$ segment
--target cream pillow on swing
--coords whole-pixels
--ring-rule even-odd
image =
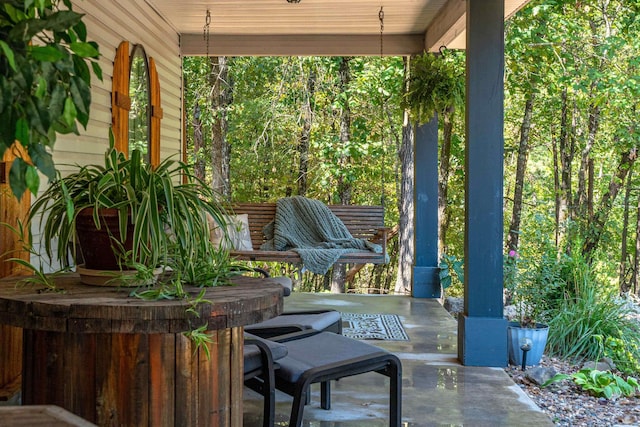
[[[209,218],[210,238],[211,242],[216,246],[228,250],[249,251],[253,250],[250,234],[248,220],[248,214],[235,215],[225,216],[226,226],[226,236],[223,229],[211,218]]]

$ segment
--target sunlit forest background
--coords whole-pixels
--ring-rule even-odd
[[[381,266],[368,266],[356,272],[342,288],[347,292],[384,293],[407,293],[403,272],[410,268],[411,256],[399,256],[411,243],[404,233],[402,202],[413,197],[403,182],[411,165],[411,129],[438,114],[440,129],[439,187],[441,195],[439,252],[446,266],[457,267],[463,256],[464,212],[464,53],[443,48],[440,53],[408,58],[380,56],[370,57],[189,57],[184,59],[185,107],[189,164],[230,202],[273,202],[282,197],[302,195],[330,203],[384,205],[386,225],[392,229],[389,245],[391,263]],[[581,258],[602,285],[624,292],[637,293],[640,240],[640,174],[635,171],[638,143],[638,105],[640,86],[640,1],[627,0],[535,0],[505,23],[505,92],[504,223],[505,283],[515,280],[514,265],[522,271],[534,265],[536,275],[552,275],[562,257]],[[298,277],[300,290],[332,290],[331,277],[296,276],[290,265],[268,265],[269,270]],[[459,278],[450,268],[452,284],[445,292],[458,296],[462,291]]]

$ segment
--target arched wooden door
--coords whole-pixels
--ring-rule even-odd
[[[6,400],[12,396],[20,389],[21,383],[22,357],[22,329],[4,325],[0,325],[0,401]],[[8,181],[8,177],[12,162],[19,154],[22,158],[26,154],[20,146],[14,145],[4,153],[0,166],[0,223],[6,223],[15,228],[19,221],[25,222],[31,199],[29,191],[24,193],[19,202],[11,191]],[[10,258],[21,258],[29,261],[29,253],[22,250],[23,244],[16,235],[4,226],[0,225],[0,278],[25,274],[25,271],[20,269],[18,265],[12,262],[6,262]]]

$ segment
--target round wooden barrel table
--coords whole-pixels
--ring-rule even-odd
[[[22,404],[57,405],[100,426],[242,426],[243,364],[243,326],[262,321],[280,314],[282,310],[282,285],[267,279],[236,277],[232,286],[207,287],[202,302],[193,307],[185,300],[144,301],[130,296],[131,289],[89,286],[82,284],[76,274],[68,274],[55,279],[58,292],[45,291],[37,285],[19,284],[18,279],[0,279],[0,323],[22,328],[24,332],[23,353]],[[184,333],[204,326],[212,341],[198,348]],[[197,296],[202,288],[187,288],[191,295]]]

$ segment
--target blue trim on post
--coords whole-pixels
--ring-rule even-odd
[[[458,355],[462,363],[483,366],[505,366],[507,361],[506,322],[503,318],[503,164],[504,32],[504,0],[467,0],[467,53],[466,60],[467,68],[465,182],[465,291],[464,315],[459,322],[459,338]]]
[[[508,323],[506,319],[502,318],[493,318],[471,317],[464,315],[460,315],[458,321],[458,338],[459,358],[461,363],[466,366],[483,366],[506,367],[508,356],[507,337],[507,329]]]
[[[415,147],[415,255],[413,274],[412,296],[418,298],[437,298],[441,296],[441,289],[438,272],[438,250],[437,246],[438,238],[438,119],[436,115],[430,122],[419,126],[416,130]]]

